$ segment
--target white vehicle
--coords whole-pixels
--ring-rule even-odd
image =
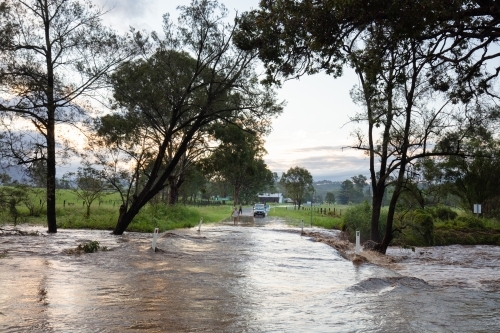
[[[263,204],[254,204],[253,211],[253,213],[254,217],[261,216],[261,217],[265,217],[266,216],[266,212],[265,205]]]

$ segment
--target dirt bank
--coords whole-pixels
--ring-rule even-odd
[[[355,250],[355,244],[350,243],[346,235],[341,231],[338,236],[317,232],[304,232],[303,235],[314,238],[318,242],[322,242],[334,248],[346,259],[351,261],[355,264],[361,264],[365,262],[369,262],[387,268],[394,269],[396,259],[388,255],[379,254],[379,252],[367,250],[363,250],[360,255],[356,255]]]

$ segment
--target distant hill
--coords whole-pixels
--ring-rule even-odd
[[[340,190],[342,182],[343,181],[336,181],[322,180],[320,181],[315,181],[313,182],[313,186],[315,189],[317,195],[321,195],[323,199],[324,198],[327,192],[331,192],[337,195]]]
[[[323,191],[335,191],[340,189],[341,187],[342,181],[338,181],[320,180],[322,181],[317,181],[313,182],[313,185],[316,190]]]

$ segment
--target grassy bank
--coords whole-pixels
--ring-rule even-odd
[[[449,208],[431,209],[433,208],[396,216],[395,225],[402,232],[396,232],[393,245],[408,246],[423,246],[459,244],[466,245],[500,245],[500,220],[478,218],[469,214],[453,212]],[[371,207],[366,203],[359,205],[334,205],[312,206],[305,206],[298,210],[292,206],[280,205],[272,205],[269,215],[283,218],[291,225],[300,226],[302,220],[306,226],[312,225],[321,228],[345,230],[353,242],[356,230],[360,230],[362,242],[369,238]],[[214,223],[231,217],[232,204],[213,206],[186,206],[182,205],[170,206],[162,204],[147,204],[129,226],[127,231],[152,232],[157,227],[162,231],[197,226],[202,217],[204,223]],[[108,194],[91,205],[90,216],[86,218],[86,208],[83,203],[71,190],[58,190],[56,210],[58,228],[113,230],[118,218],[118,211],[121,201],[117,194]],[[17,223],[24,223],[46,225],[45,208],[36,213],[31,215],[27,207],[19,205]],[[0,215],[0,224],[13,223],[13,218],[9,211],[2,211]],[[380,233],[385,232],[384,222],[387,212],[382,209]]]
[[[147,204],[129,226],[127,231],[146,232],[152,232],[157,226],[162,231],[180,228],[195,227],[203,216],[203,223],[211,223],[218,222],[230,216],[232,209],[232,205],[208,206],[186,206],[182,205],[170,206],[162,204]],[[77,197],[73,191],[67,190],[58,190],[56,196],[57,201],[56,206],[57,222],[58,228],[81,229],[94,229],[111,230],[115,227],[118,217],[118,210],[121,203],[120,197],[116,193],[103,196],[100,200],[93,203],[90,209],[90,216],[86,218],[86,208],[82,200]],[[18,212],[17,223],[26,223],[38,225],[46,225],[46,211],[44,207],[35,214],[30,214],[28,208],[19,204],[16,208]],[[0,215],[0,224],[13,223],[13,218],[9,211],[2,211]]]
[[[276,205],[271,207],[269,214],[269,216],[273,216],[285,218],[291,225],[299,226],[303,220],[306,226],[311,224],[311,220],[313,226],[326,228],[327,229],[341,229],[342,223],[342,213],[344,213],[349,206],[339,205],[333,205],[313,206],[311,215],[311,207],[304,206],[299,210],[293,206]]]
[[[493,219],[480,218],[468,213],[442,206],[395,213],[394,222],[394,238],[391,244],[397,246],[408,246],[415,247],[449,245],[455,244],[466,245],[500,245],[500,221]],[[343,228],[347,233],[351,242],[355,241],[355,233],[358,229],[361,234],[361,242],[368,240],[370,236],[371,207],[368,203],[350,206],[349,210],[343,215]],[[387,209],[383,209],[381,213],[380,226],[380,233],[382,237],[385,232],[385,223],[387,216]]]

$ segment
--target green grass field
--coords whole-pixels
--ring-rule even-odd
[[[128,227],[127,231],[152,232],[157,227],[162,231],[179,228],[192,227],[198,224],[202,217],[204,223],[211,223],[218,222],[231,216],[232,204],[216,206],[186,206],[182,205],[170,206],[162,204],[147,204]],[[93,202],[90,209],[90,216],[86,218],[86,207],[73,191],[58,189],[56,193],[56,204],[57,224],[59,228],[68,228],[79,229],[83,228],[111,230],[115,227],[118,217],[118,212],[121,201],[119,194],[115,193],[108,194]],[[30,215],[27,206],[20,204],[15,207],[19,213],[16,223],[25,223],[41,225],[46,225],[46,212],[45,207],[35,215]],[[0,213],[0,224],[13,223],[13,218],[7,209]],[[37,203],[39,198],[32,199]]]
[[[203,217],[203,223],[211,223],[218,222],[230,217],[233,203],[229,202],[225,205],[215,206],[186,206],[182,205],[170,206],[162,204],[147,204],[128,227],[127,231],[151,232],[157,227],[162,231],[179,228],[192,227],[196,226]],[[82,228],[111,230],[115,227],[118,217],[118,210],[122,202],[118,193],[110,193],[93,202],[90,209],[90,216],[86,218],[86,207],[82,199],[78,198],[74,191],[58,189],[56,193],[56,205],[57,223],[59,228]],[[339,228],[342,224],[341,212],[349,206],[326,206],[313,206],[312,225],[327,228]],[[299,210],[294,210],[293,206],[273,205],[269,215],[282,217],[292,225],[300,225],[303,219],[306,225],[311,224],[311,211],[309,206]],[[24,223],[46,225],[46,212],[44,208],[34,215],[30,215],[28,208],[22,204],[16,206],[19,213],[16,223]],[[13,219],[7,210],[0,214],[1,223],[13,223]],[[37,203],[40,198],[33,198]],[[318,212],[320,207],[323,213]]]
[[[312,220],[312,226],[322,227],[328,229],[340,229],[342,224],[342,213],[350,206],[344,205],[331,205],[313,206],[311,215],[311,207],[307,206],[301,207],[301,210],[296,209],[292,206],[276,205],[272,205],[268,216],[276,216],[286,218],[287,222],[293,225],[300,226],[303,219],[305,225],[310,225]]]
[[[159,228],[161,232],[172,229],[196,227],[202,217],[204,223],[214,223],[230,218],[233,206],[230,201],[226,205],[210,206],[186,206],[181,204],[173,206],[162,204],[147,204],[134,219],[126,231],[135,232],[153,232],[155,228]],[[57,223],[59,228],[113,230],[118,218],[118,210],[122,200],[117,193],[105,195],[93,203],[90,210],[90,216],[86,218],[86,208],[82,200],[71,190],[57,190],[56,197],[56,205]],[[460,221],[435,221],[434,225],[436,244],[442,245],[451,244],[500,244],[500,222],[494,219],[466,220]],[[328,229],[344,229],[348,224],[344,219],[346,211],[351,208],[358,210],[357,206],[343,205],[324,205],[311,207],[306,205],[299,210],[289,205],[272,204],[268,215],[282,218],[291,225],[299,227],[303,220],[306,227],[311,225]],[[16,208],[18,212],[17,223],[25,223],[46,226],[46,210],[42,209],[31,215],[28,208],[20,203]],[[14,219],[7,208],[0,212],[0,224],[12,224]],[[418,243],[413,244],[410,239],[406,239],[404,244],[419,245]],[[38,204],[39,198],[34,197],[32,201]],[[362,222],[368,224],[370,219],[364,218]],[[463,212],[458,216],[464,216]]]

